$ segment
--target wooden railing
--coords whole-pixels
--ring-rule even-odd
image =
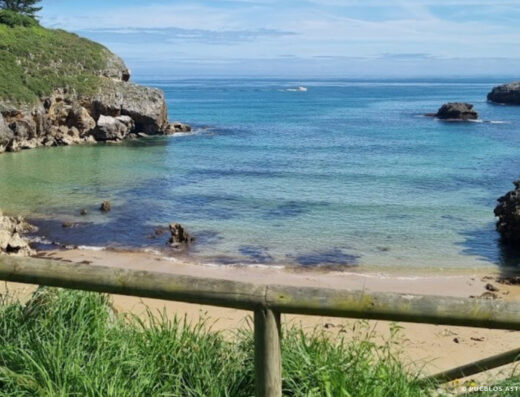
[[[163,273],[67,263],[43,259],[19,258],[0,256],[0,280],[49,286],[151,298],[248,310],[254,312],[255,361],[257,396],[280,397],[282,392],[280,313],[284,313],[340,317],[487,328],[510,330],[520,330],[520,303],[489,300],[387,293],[377,293],[319,288],[270,285],[175,275]],[[515,361],[519,358],[520,349],[508,352],[429,377],[423,381],[446,381],[470,375]]]

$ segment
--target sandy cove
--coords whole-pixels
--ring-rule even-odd
[[[397,272],[369,272],[358,269],[352,269],[347,272],[302,270],[286,268],[219,266],[208,266],[185,263],[150,253],[78,250],[42,252],[38,255],[58,260],[87,263],[93,266],[107,266],[193,276],[199,276],[256,283],[279,284],[355,290],[464,297],[479,296],[486,292],[486,284],[491,283],[500,290],[496,293],[501,300],[520,300],[520,286],[503,285],[493,281],[499,275],[498,270],[483,269],[456,271],[439,271],[435,275],[432,270]],[[402,324],[400,348],[403,352],[404,358],[422,367],[424,372],[429,374],[451,368],[518,347],[519,336],[517,332],[417,324]],[[155,311],[164,309],[170,315],[186,316],[191,321],[197,321],[201,318],[206,318],[213,329],[231,331],[250,326],[251,312],[223,308],[114,295],[113,300],[116,310],[141,315],[149,308]],[[360,321],[326,317],[291,315],[283,315],[282,321],[285,326],[292,324],[300,326],[309,331],[316,329],[347,338],[360,328]],[[36,287],[6,282],[2,288],[2,294],[8,289],[10,294],[25,300]],[[374,330],[379,341],[390,335],[390,323],[382,321],[367,321],[365,326]],[[485,383],[488,377],[506,376],[511,373],[512,366],[507,366],[500,371],[494,370],[491,375],[479,375],[477,379]]]

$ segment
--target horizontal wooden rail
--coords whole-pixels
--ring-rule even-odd
[[[387,293],[375,293],[321,288],[267,285],[217,279],[174,275],[163,273],[59,262],[43,259],[0,257],[0,279],[8,281],[152,298],[233,308],[255,311],[261,308],[268,308],[277,312],[286,313],[408,322],[515,330],[520,330],[520,303],[478,299]]]
[[[281,389],[280,313],[285,313],[381,320],[513,330],[520,330],[520,303],[478,299],[387,293],[374,293],[332,289],[275,285],[176,275],[164,273],[60,262],[54,260],[0,256],[0,280],[73,289],[160,299],[248,310],[255,312],[255,361],[257,388],[257,397],[280,397]],[[517,358],[513,352],[509,352],[437,375],[427,380],[451,379],[459,374],[474,373],[481,367],[486,368],[510,362]]]

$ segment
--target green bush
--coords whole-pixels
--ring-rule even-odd
[[[184,319],[169,319],[165,314],[150,313],[145,320],[130,316],[117,315],[111,308],[109,299],[105,295],[52,289],[40,289],[26,305],[7,301],[0,305],[0,396],[88,396],[120,397],[153,396],[220,397],[246,397],[254,395],[254,344],[251,330],[244,330],[228,336],[210,330],[206,322],[191,324]],[[370,333],[348,342],[340,339],[331,340],[322,333],[304,334],[300,329],[290,328],[283,331],[283,392],[284,396],[343,397],[421,397],[431,395],[432,389],[418,385],[414,376],[410,376],[391,351],[388,344],[379,347],[371,340]]]
[[[0,10],[0,24],[6,25],[10,27],[18,27],[16,26],[30,27],[39,25],[38,21],[32,17],[20,14],[13,11],[7,10]]]

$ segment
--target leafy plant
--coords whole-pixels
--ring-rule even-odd
[[[25,27],[37,26],[38,24],[37,20],[29,16],[23,15],[13,11],[9,10],[0,10],[0,24],[6,25],[10,27],[22,26]]]

